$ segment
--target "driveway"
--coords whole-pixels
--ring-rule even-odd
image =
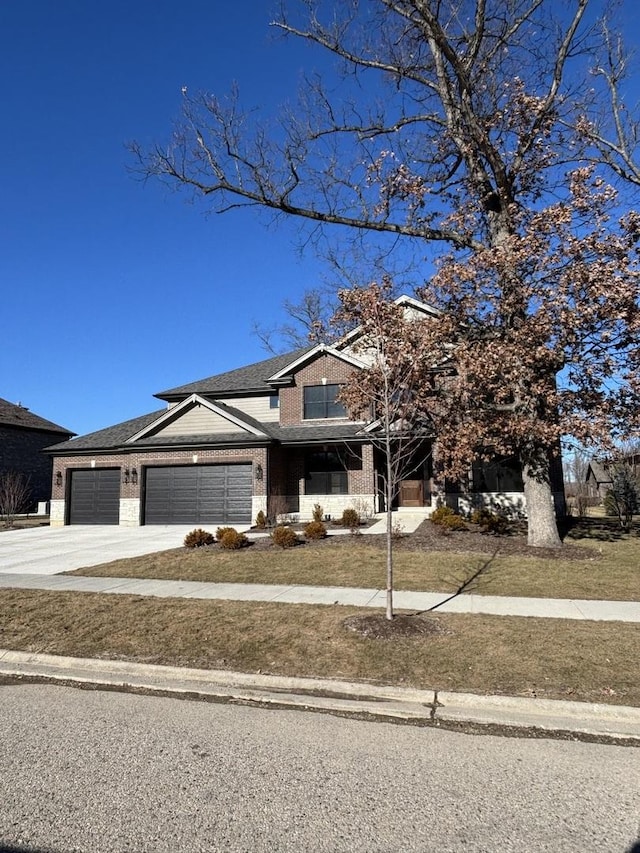
[[[122,558],[133,557],[183,546],[184,535],[198,525],[184,525],[146,526],[132,528],[116,526],[87,526],[41,527],[0,532],[0,573],[51,574],[105,563]],[[207,529],[214,531],[218,525],[207,525]],[[243,531],[249,529],[247,525],[235,528]]]

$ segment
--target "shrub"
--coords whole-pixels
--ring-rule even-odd
[[[255,521],[255,526],[260,529],[265,529],[267,521],[265,513],[261,509],[257,514]]]
[[[454,510],[450,507],[446,505],[443,505],[436,508],[432,513],[430,517],[431,522],[436,525],[441,525],[444,519],[455,515]]]
[[[357,529],[360,524],[360,517],[357,511],[353,508],[344,508],[340,523],[342,526],[347,527],[353,530]]]
[[[215,541],[214,535],[200,528],[196,528],[188,533],[185,537],[184,542],[184,546],[188,548],[195,548],[213,544]]]
[[[392,539],[397,540],[404,538],[404,527],[398,520],[392,525],[392,529],[391,533]]]
[[[312,513],[312,517],[314,522],[322,522],[324,517],[324,510],[322,506],[316,503],[313,508]]]
[[[463,531],[468,529],[464,521],[460,515],[453,513],[454,514],[445,516],[439,523],[441,527],[449,531]]]
[[[287,526],[278,526],[272,532],[271,537],[274,544],[282,548],[287,548],[294,547],[299,541],[298,537],[294,530]]]
[[[308,523],[304,528],[304,534],[307,539],[314,540],[325,538],[327,535],[327,529],[323,522],[319,520],[315,520]]]
[[[496,535],[500,535],[506,533],[509,527],[507,519],[502,515],[495,513],[488,509],[484,508],[474,510],[471,516],[471,522],[485,529],[487,533],[492,533]]]
[[[219,541],[221,547],[230,550],[236,550],[244,547],[248,545],[249,541],[245,535],[232,528],[226,528],[226,529]]]
[[[614,473],[612,479],[612,487],[607,492],[603,501],[605,510],[608,515],[617,517],[621,530],[628,531],[631,527],[633,515],[640,509],[640,489],[631,469],[625,465],[618,468]]]
[[[466,530],[467,528],[461,516],[448,506],[444,505],[437,508],[431,515],[430,519],[432,523],[448,531],[462,530]]]
[[[216,539],[220,542],[227,531],[232,531],[236,532],[234,528],[226,526],[218,527],[216,531]]]

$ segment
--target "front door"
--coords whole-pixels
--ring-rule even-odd
[[[424,480],[405,479],[401,481],[399,495],[399,507],[422,507],[424,504]]]

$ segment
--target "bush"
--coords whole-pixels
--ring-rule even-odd
[[[232,528],[226,528],[219,541],[221,547],[230,550],[236,550],[244,547],[248,545],[249,541],[245,535]]]
[[[360,517],[357,511],[353,508],[344,508],[340,523],[343,527],[347,527],[354,530],[360,527]]]
[[[312,513],[312,517],[314,522],[323,522],[324,516],[324,510],[322,506],[316,503],[313,508]]]
[[[434,510],[430,517],[431,522],[446,531],[468,530],[461,516],[457,513],[449,506],[443,505]]]
[[[255,521],[255,526],[260,529],[265,529],[267,521],[265,513],[261,509],[257,514]]]
[[[287,526],[278,526],[272,532],[271,537],[274,544],[282,548],[288,548],[293,547],[298,544],[299,540],[297,535],[293,529]]]
[[[236,532],[234,528],[226,526],[222,527],[218,527],[216,531],[216,540],[221,541],[226,532],[231,531]]]
[[[612,487],[607,492],[603,502],[606,514],[617,518],[622,530],[627,531],[631,528],[633,516],[640,508],[640,489],[632,471],[627,465],[617,467],[612,478]]]
[[[485,508],[474,510],[471,516],[471,522],[485,529],[489,533],[500,535],[507,532],[509,526],[506,518]]]
[[[444,529],[451,531],[464,531],[468,529],[464,521],[460,515],[453,513],[454,514],[445,516],[439,524]]]
[[[304,528],[304,534],[307,539],[314,540],[325,538],[327,535],[327,529],[323,522],[318,520],[311,521]]]
[[[431,522],[436,525],[441,525],[444,519],[455,515],[456,514],[452,508],[446,505],[443,505],[436,508],[432,513],[430,517]]]
[[[196,528],[188,533],[185,537],[184,542],[184,546],[188,548],[195,548],[210,545],[215,542],[214,535],[200,528]]]

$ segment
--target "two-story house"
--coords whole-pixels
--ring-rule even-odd
[[[51,458],[42,451],[54,442],[59,442],[74,436],[73,432],[36,414],[21,404],[15,404],[0,398],[0,476],[7,474],[18,474],[24,477],[30,495],[27,505],[28,510],[35,510],[38,505],[50,499],[52,463]]]
[[[363,364],[350,348],[354,332],[338,344],[312,346],[155,394],[165,404],[165,408],[49,448],[54,457],[51,524],[251,524],[259,511],[288,513],[304,521],[311,517],[314,504],[321,504],[326,515],[339,516],[347,506],[376,512],[382,509],[382,459],[366,420],[351,421],[338,398],[341,386]],[[459,489],[447,496],[444,482],[434,482],[431,452],[426,447],[400,485],[397,506],[435,507],[437,499],[457,501]],[[470,472],[470,486],[492,503],[492,492],[522,508],[522,485],[509,469],[497,464]],[[428,315],[435,310],[409,297],[400,297],[410,311]]]

